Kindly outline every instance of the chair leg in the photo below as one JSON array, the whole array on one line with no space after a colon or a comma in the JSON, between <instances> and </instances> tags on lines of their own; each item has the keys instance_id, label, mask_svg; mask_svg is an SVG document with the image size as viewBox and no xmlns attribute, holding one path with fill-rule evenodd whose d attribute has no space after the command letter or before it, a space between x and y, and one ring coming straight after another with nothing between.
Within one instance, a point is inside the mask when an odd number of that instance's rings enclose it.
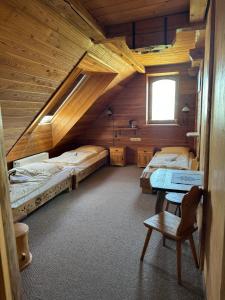
<instances>
[{"instance_id":1,"label":"chair leg","mask_svg":"<svg viewBox=\"0 0 225 300\"><path fill-rule=\"evenodd\" d=\"M195 245L192 234L189 238L190 245L192 253L196 267L197 268L199 268L199 266L196 250Z\"/></svg>"},{"instance_id":2,"label":"chair leg","mask_svg":"<svg viewBox=\"0 0 225 300\"><path fill-rule=\"evenodd\" d=\"M180 204L178 209L179 211L179 215L177 216L181 217L181 207Z\"/></svg>"},{"instance_id":3,"label":"chair leg","mask_svg":"<svg viewBox=\"0 0 225 300\"><path fill-rule=\"evenodd\" d=\"M148 247L148 244L151 236L152 230L152 228L149 228L147 233L143 248L140 260L143 261L147 247Z\"/></svg>"},{"instance_id":4,"label":"chair leg","mask_svg":"<svg viewBox=\"0 0 225 300\"><path fill-rule=\"evenodd\" d=\"M165 211L168 211L169 207L169 201L167 201L166 204Z\"/></svg>"},{"instance_id":5,"label":"chair leg","mask_svg":"<svg viewBox=\"0 0 225 300\"><path fill-rule=\"evenodd\" d=\"M174 213L176 216L177 214L178 206L177 205Z\"/></svg>"},{"instance_id":6,"label":"chair leg","mask_svg":"<svg viewBox=\"0 0 225 300\"><path fill-rule=\"evenodd\" d=\"M177 263L177 278L178 284L181 284L181 241L177 241L176 243L176 247Z\"/></svg>"}]
</instances>

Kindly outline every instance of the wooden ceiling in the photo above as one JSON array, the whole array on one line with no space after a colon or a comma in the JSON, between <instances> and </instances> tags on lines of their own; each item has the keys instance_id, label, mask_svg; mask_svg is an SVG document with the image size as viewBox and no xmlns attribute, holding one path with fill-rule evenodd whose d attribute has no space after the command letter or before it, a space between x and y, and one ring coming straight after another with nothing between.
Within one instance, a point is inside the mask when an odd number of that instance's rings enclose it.
<instances>
[{"instance_id":1,"label":"wooden ceiling","mask_svg":"<svg viewBox=\"0 0 225 300\"><path fill-rule=\"evenodd\" d=\"M119 24L134 21L140 20L153 17L173 14L190 10L189 9L189 0L137 0L83 0L82 3L95 19L102 25L106 25Z\"/></svg>"}]
</instances>

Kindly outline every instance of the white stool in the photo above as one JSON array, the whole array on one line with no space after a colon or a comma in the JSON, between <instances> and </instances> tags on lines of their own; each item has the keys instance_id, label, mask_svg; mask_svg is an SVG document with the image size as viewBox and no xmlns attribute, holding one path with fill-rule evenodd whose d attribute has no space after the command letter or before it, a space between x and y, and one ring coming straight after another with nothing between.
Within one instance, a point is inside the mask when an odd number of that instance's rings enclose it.
<instances>
[{"instance_id":1,"label":"white stool","mask_svg":"<svg viewBox=\"0 0 225 300\"><path fill-rule=\"evenodd\" d=\"M176 205L175 216L177 213L178 212L179 217L181 217L181 213L180 206L182 201L185 194L183 193L167 193L165 197L166 202L167 201L165 210L168 211L169 207L169 203L170 204Z\"/></svg>"}]
</instances>

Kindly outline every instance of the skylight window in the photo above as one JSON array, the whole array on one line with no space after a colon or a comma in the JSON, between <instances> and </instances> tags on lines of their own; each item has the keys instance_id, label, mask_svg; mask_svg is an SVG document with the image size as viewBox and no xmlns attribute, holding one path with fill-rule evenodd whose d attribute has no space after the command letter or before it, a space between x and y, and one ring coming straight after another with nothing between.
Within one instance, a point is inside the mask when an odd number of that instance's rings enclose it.
<instances>
[{"instance_id":1,"label":"skylight window","mask_svg":"<svg viewBox=\"0 0 225 300\"><path fill-rule=\"evenodd\" d=\"M39 124L46 124L51 123L51 121L53 117L52 115L47 115L45 116L41 119L41 120Z\"/></svg>"},{"instance_id":2,"label":"skylight window","mask_svg":"<svg viewBox=\"0 0 225 300\"><path fill-rule=\"evenodd\" d=\"M172 123L176 122L176 104L177 82L177 78L168 78L164 77L159 79L151 80L149 84L149 92L148 113L147 111L148 119L148 123Z\"/></svg>"},{"instance_id":3,"label":"skylight window","mask_svg":"<svg viewBox=\"0 0 225 300\"><path fill-rule=\"evenodd\" d=\"M49 114L54 116L63 106L66 102L78 89L87 78L88 76L85 74L81 73L75 80L71 87L67 90L63 97L57 101L56 105L53 107L49 113Z\"/></svg>"},{"instance_id":4,"label":"skylight window","mask_svg":"<svg viewBox=\"0 0 225 300\"><path fill-rule=\"evenodd\" d=\"M55 104L48 113L48 115L44 116L41 120L39 124L44 124L51 123L51 122L53 118L57 113L64 105L69 99L78 89L84 82L88 77L88 75L83 73L82 73L77 76L73 83L64 94Z\"/></svg>"}]
</instances>

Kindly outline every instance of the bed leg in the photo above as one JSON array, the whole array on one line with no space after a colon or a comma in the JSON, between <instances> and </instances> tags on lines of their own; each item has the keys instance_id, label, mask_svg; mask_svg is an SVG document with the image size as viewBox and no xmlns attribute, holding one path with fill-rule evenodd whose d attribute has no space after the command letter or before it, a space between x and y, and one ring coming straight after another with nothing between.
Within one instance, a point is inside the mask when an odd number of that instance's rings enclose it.
<instances>
[{"instance_id":1,"label":"bed leg","mask_svg":"<svg viewBox=\"0 0 225 300\"><path fill-rule=\"evenodd\" d=\"M75 175L73 175L72 178L72 189L74 190L78 188L78 183Z\"/></svg>"}]
</instances>

